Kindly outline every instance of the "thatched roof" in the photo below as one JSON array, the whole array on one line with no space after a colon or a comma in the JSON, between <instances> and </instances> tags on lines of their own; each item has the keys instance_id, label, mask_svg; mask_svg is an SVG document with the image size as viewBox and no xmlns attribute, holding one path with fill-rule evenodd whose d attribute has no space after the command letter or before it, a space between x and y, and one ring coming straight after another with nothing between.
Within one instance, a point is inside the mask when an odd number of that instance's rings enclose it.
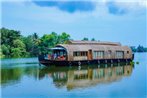
<instances>
[{"instance_id":1,"label":"thatched roof","mask_svg":"<svg viewBox=\"0 0 147 98\"><path fill-rule=\"evenodd\" d=\"M73 52L80 51L90 51L88 50L97 51L105 51L106 55L107 54L109 50L113 52L114 53L116 51L125 51L127 52L128 50L131 55L131 49L127 46L121 46L121 44L119 43L105 42L89 41L68 41L71 43L65 44L59 44L55 47L61 47L65 49L66 49L66 50L68 54L68 60L73 60ZM115 58L115 56L114 56L110 58ZM105 58L107 58L106 56Z\"/></svg>"},{"instance_id":2,"label":"thatched roof","mask_svg":"<svg viewBox=\"0 0 147 98\"><path fill-rule=\"evenodd\" d=\"M117 46L121 46L121 44L117 42L111 42L97 41L74 41L70 40L66 43L68 44L77 45L84 45L88 44L93 45L110 45Z\"/></svg>"},{"instance_id":3,"label":"thatched roof","mask_svg":"<svg viewBox=\"0 0 147 98\"><path fill-rule=\"evenodd\" d=\"M95 44L91 45L90 44L88 45L84 44L86 45L82 44L80 45L74 44L76 45L70 44L60 44L56 46L59 47L57 46L62 47L68 50L69 51L88 51L89 49L96 50L103 50L101 51L108 50L113 50L111 51L116 50L121 50L119 51L124 50L128 50L128 47L126 46L118 46L104 45L93 45Z\"/></svg>"},{"instance_id":4,"label":"thatched roof","mask_svg":"<svg viewBox=\"0 0 147 98\"><path fill-rule=\"evenodd\" d=\"M121 46L121 44L119 43L109 42L105 42L91 41L68 41L68 44L58 44L57 47L62 47L68 50L69 51L88 51L89 49L96 50L103 50L101 51L106 50L121 50L119 51L124 50L128 50L128 47L126 46Z\"/></svg>"}]
</instances>

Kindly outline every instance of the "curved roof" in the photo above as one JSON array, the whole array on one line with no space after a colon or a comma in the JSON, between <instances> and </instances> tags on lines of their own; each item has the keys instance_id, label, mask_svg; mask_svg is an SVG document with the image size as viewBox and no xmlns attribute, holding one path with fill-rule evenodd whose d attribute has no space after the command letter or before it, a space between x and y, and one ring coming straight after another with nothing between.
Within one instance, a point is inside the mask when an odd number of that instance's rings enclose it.
<instances>
[{"instance_id":1,"label":"curved roof","mask_svg":"<svg viewBox=\"0 0 147 98\"><path fill-rule=\"evenodd\" d=\"M120 43L106 42L89 41L68 41L67 43L69 44L59 44L55 47L61 47L66 49L66 50L69 54L74 51L87 51L91 50L96 51L107 51L109 50L114 51L112 50L117 51L122 51L126 50L127 51L131 51L131 49L127 46L121 46L121 45Z\"/></svg>"},{"instance_id":2,"label":"curved roof","mask_svg":"<svg viewBox=\"0 0 147 98\"><path fill-rule=\"evenodd\" d=\"M94 50L103 50L101 51L106 50L121 50L119 51L123 50L127 50L130 48L126 46L118 46L104 45L76 45L64 44L60 44L55 47L62 47L66 49L68 51L87 51L91 49Z\"/></svg>"}]
</instances>

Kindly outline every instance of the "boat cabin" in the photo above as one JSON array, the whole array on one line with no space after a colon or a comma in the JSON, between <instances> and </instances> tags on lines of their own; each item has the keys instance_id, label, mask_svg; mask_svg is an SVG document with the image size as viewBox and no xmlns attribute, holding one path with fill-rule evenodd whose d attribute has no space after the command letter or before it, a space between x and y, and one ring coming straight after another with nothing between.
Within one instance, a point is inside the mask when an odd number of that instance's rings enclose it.
<instances>
[{"instance_id":1,"label":"boat cabin","mask_svg":"<svg viewBox=\"0 0 147 98\"><path fill-rule=\"evenodd\" d=\"M49 49L51 54L47 55L49 56L48 58L52 60L66 60L70 61L85 60L102 59L125 59L132 58L132 53L131 49L127 46L121 46L121 44L119 43L105 42L89 41L69 41L68 43L70 44L60 44L55 47L56 48L51 48Z\"/></svg>"},{"instance_id":2,"label":"boat cabin","mask_svg":"<svg viewBox=\"0 0 147 98\"><path fill-rule=\"evenodd\" d=\"M67 44L59 44L54 47L49 49L49 53L47 54L46 54L45 58L46 60L55 61L61 61L76 62L80 61L81 62L83 61L87 62L102 60L132 60L133 58L132 52L130 48L127 46L123 46L119 43L113 42L109 42L91 41L68 41Z\"/></svg>"}]
</instances>

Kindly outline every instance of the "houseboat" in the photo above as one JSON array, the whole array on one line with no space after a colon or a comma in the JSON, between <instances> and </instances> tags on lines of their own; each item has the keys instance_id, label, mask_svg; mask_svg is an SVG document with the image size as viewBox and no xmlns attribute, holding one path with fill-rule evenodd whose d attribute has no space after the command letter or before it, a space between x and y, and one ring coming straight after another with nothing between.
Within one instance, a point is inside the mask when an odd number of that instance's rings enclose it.
<instances>
[{"instance_id":1,"label":"houseboat","mask_svg":"<svg viewBox=\"0 0 147 98\"><path fill-rule=\"evenodd\" d=\"M127 46L123 46L119 43L115 42L110 42L92 41L68 41L67 44L59 44L57 45L53 48L48 49L48 53L43 55L38 56L39 62L41 64L43 64L47 66L54 65L64 66L65 65L77 65L94 64L106 63L123 62L128 62L132 60L133 60L134 56L132 53L131 49Z\"/></svg>"}]
</instances>

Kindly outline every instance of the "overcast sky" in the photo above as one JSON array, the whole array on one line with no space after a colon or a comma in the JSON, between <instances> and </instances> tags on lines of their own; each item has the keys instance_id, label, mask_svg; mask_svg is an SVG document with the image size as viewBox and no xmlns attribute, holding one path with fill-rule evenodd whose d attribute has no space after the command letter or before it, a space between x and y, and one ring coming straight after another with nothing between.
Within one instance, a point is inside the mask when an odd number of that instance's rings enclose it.
<instances>
[{"instance_id":1,"label":"overcast sky","mask_svg":"<svg viewBox=\"0 0 147 98\"><path fill-rule=\"evenodd\" d=\"M53 31L59 34L63 33L61 32L66 32L70 34L72 39L76 40L80 40L84 38L82 37L95 38L96 40L107 41L120 42L125 45L136 46L140 44L146 46L147 46L147 29L146 22L147 4L146 0L128 0L126 3L126 0L90 0L75 1L69 0L70 1L69 3L68 0L60 1L62 0L50 1L45 1L22 0L16 1L18 0L3 0L1 4L1 16L2 22L1 27L5 27L9 29L12 29L21 31L22 35L26 36L35 32L40 36L44 34L49 34Z\"/></svg>"}]
</instances>

